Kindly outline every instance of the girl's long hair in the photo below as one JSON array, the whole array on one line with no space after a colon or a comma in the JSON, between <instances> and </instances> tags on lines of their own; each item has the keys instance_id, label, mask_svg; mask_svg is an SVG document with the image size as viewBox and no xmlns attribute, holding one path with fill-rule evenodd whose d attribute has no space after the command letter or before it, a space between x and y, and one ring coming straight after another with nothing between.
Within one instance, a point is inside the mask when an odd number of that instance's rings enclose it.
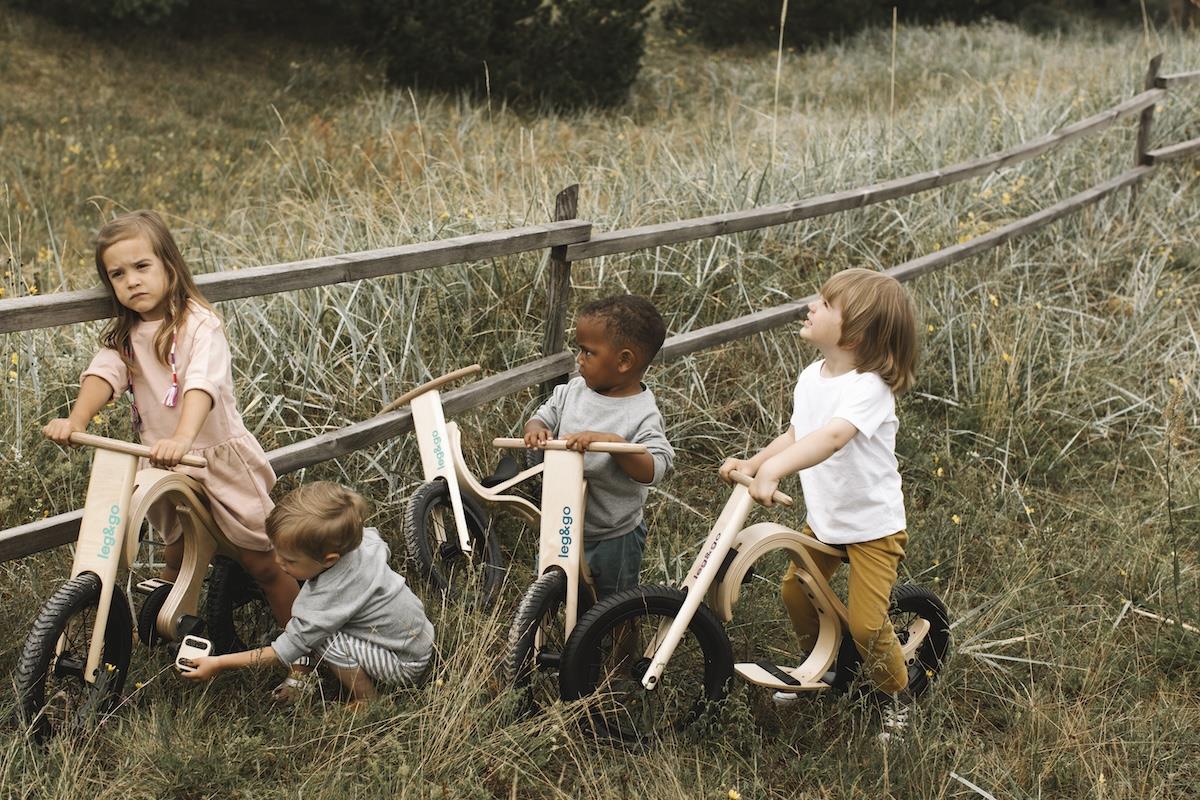
<instances>
[{"instance_id":1,"label":"girl's long hair","mask_svg":"<svg viewBox=\"0 0 1200 800\"><path fill-rule=\"evenodd\" d=\"M902 285L892 277L876 271L860 268L851 268L832 275L822 287L820 293L826 302L838 308L842 317L842 336L838 346L854 348L858 372L877 372L897 396L911 387L914 381L918 352L916 314L911 300Z\"/></svg>"},{"instance_id":2,"label":"girl's long hair","mask_svg":"<svg viewBox=\"0 0 1200 800\"><path fill-rule=\"evenodd\" d=\"M137 312L120 304L104 264L103 257L105 251L115 243L144 235L163 265L167 275L166 305L163 322L155 337L154 348L160 362L167 365L172 340L185 321L189 301L193 301L215 313L211 305L199 291L173 237L160 215L152 210L139 210L120 215L103 226L97 234L95 246L95 264L102 283L107 289L113 304L113 318L100 337L100 345L116 350L128 366L132 367L131 335L133 328L142 320Z\"/></svg>"}]
</instances>

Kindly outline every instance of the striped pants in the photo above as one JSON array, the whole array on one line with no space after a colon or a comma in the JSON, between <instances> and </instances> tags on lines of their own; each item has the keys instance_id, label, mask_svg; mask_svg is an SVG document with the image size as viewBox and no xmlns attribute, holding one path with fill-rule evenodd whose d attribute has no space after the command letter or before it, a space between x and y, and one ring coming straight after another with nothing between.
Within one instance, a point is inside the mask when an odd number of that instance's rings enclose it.
<instances>
[{"instance_id":1,"label":"striped pants","mask_svg":"<svg viewBox=\"0 0 1200 800\"><path fill-rule=\"evenodd\" d=\"M318 665L325 664L342 669L361 669L375 681L395 685L416 685L425 677L432 662L432 655L421 661L407 661L399 654L381 646L343 633L337 633L318 649Z\"/></svg>"}]
</instances>

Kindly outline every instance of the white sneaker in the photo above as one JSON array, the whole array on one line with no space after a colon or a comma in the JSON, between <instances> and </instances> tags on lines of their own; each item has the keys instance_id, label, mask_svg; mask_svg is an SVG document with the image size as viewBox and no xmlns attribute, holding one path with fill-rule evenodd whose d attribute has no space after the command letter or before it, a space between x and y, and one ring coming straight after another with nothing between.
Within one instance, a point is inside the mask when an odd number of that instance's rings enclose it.
<instances>
[{"instance_id":1,"label":"white sneaker","mask_svg":"<svg viewBox=\"0 0 1200 800\"><path fill-rule=\"evenodd\" d=\"M775 691L772 695L772 700L775 705L780 707L789 705L795 703L800 697L802 692ZM832 685L836 676L835 671L831 670L823 674L820 679L823 683Z\"/></svg>"},{"instance_id":2,"label":"white sneaker","mask_svg":"<svg viewBox=\"0 0 1200 800\"><path fill-rule=\"evenodd\" d=\"M884 744L895 743L899 741L908 725L909 715L909 709L897 701L894 701L883 709L882 730L876 737L878 741Z\"/></svg>"}]
</instances>

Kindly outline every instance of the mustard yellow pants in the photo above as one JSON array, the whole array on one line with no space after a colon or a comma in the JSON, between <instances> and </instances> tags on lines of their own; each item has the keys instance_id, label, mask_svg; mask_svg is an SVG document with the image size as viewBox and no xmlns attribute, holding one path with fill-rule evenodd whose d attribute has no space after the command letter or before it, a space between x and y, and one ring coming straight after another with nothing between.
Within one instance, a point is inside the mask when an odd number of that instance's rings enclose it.
<instances>
[{"instance_id":1,"label":"mustard yellow pants","mask_svg":"<svg viewBox=\"0 0 1200 800\"><path fill-rule=\"evenodd\" d=\"M888 616L891 592L897 578L898 565L903 558L907 535L905 530L886 537L846 546L850 564L848 602L849 627L854 642L875 686L885 693L896 693L906 688L908 677L901 646ZM807 652L814 645L818 631L817 614L796 574L796 565L792 563L781 584L781 596L802 648ZM839 557L809 550L814 562L827 581L842 563ZM815 536L806 523L801 531L806 535Z\"/></svg>"}]
</instances>

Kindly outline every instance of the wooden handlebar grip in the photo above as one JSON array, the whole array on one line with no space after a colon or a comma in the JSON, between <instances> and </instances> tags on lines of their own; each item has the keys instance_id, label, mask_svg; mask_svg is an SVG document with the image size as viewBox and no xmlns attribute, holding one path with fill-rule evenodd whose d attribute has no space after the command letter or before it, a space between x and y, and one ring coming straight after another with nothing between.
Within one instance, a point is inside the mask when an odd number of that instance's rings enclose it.
<instances>
[{"instance_id":1,"label":"wooden handlebar grip","mask_svg":"<svg viewBox=\"0 0 1200 800\"><path fill-rule=\"evenodd\" d=\"M82 432L75 432L69 437L69 441L73 444L92 447L146 458L150 456L151 448L143 445ZM202 468L207 467L207 462L203 457L187 454L182 457L180 463L186 466Z\"/></svg>"},{"instance_id":2,"label":"wooden handlebar grip","mask_svg":"<svg viewBox=\"0 0 1200 800\"><path fill-rule=\"evenodd\" d=\"M477 363L453 371L431 380L403 394L389 403L381 409L377 416L387 413L408 403L415 397L443 386L456 380L481 371L481 366Z\"/></svg>"},{"instance_id":3,"label":"wooden handlebar grip","mask_svg":"<svg viewBox=\"0 0 1200 800\"><path fill-rule=\"evenodd\" d=\"M636 453L640 454L648 452L644 445L624 442L619 443L609 442L598 442L590 445L587 450L593 452L622 453ZM495 438L492 445L499 448L516 449L523 449L527 447L523 439L517 438ZM546 441L542 447L532 449L557 450L567 450L566 441L559 438Z\"/></svg>"}]
</instances>

